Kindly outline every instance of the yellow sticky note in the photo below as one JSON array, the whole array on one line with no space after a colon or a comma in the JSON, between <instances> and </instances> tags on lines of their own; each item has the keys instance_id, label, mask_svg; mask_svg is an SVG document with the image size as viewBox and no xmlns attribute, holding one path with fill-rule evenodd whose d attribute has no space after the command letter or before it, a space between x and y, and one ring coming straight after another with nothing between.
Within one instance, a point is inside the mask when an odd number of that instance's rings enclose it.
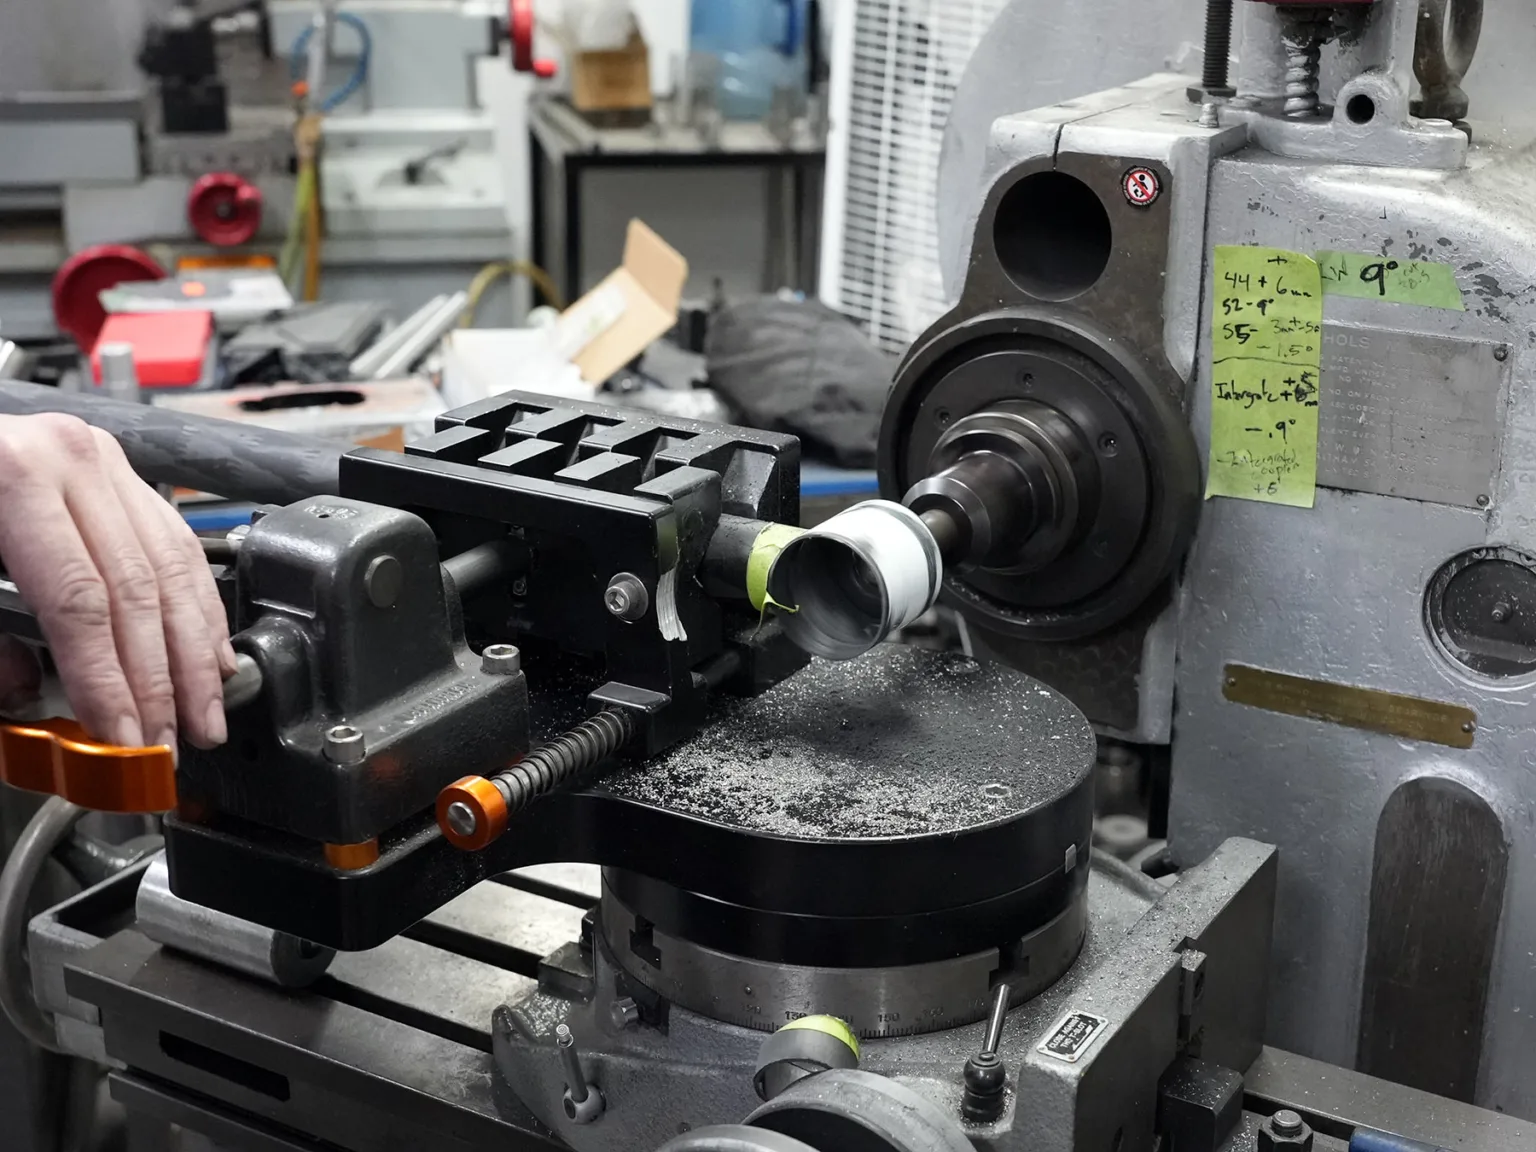
<instances>
[{"instance_id":1,"label":"yellow sticky note","mask_svg":"<svg viewBox=\"0 0 1536 1152\"><path fill-rule=\"evenodd\" d=\"M1442 262L1397 260L1381 256L1330 251L1317 254L1324 293L1465 312L1464 302L1453 267Z\"/></svg>"},{"instance_id":2,"label":"yellow sticky note","mask_svg":"<svg viewBox=\"0 0 1536 1152\"><path fill-rule=\"evenodd\" d=\"M1212 371L1212 420L1207 497L1223 496L1311 508L1316 487L1323 294L1319 265L1307 255L1266 247L1220 246L1214 252Z\"/></svg>"}]
</instances>

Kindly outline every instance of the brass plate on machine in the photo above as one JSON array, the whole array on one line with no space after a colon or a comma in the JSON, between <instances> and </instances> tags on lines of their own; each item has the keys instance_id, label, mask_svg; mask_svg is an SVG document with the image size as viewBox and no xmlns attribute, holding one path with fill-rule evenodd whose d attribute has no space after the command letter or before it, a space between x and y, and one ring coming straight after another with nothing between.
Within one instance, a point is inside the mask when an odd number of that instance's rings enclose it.
<instances>
[{"instance_id":1,"label":"brass plate on machine","mask_svg":"<svg viewBox=\"0 0 1536 1152\"><path fill-rule=\"evenodd\" d=\"M1270 711L1460 749L1472 748L1476 730L1476 712L1464 707L1377 690L1284 674L1237 664L1226 665L1222 693L1228 701Z\"/></svg>"}]
</instances>

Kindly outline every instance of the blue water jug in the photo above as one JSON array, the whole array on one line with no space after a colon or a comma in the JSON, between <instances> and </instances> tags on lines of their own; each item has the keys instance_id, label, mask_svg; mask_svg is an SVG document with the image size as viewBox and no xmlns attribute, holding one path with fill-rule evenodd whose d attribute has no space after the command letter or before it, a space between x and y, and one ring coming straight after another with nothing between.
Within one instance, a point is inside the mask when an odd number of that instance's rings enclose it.
<instances>
[{"instance_id":1,"label":"blue water jug","mask_svg":"<svg viewBox=\"0 0 1536 1152\"><path fill-rule=\"evenodd\" d=\"M713 59L717 101L724 118L732 120L757 120L768 116L776 87L788 86L804 92L808 81L808 58L806 48L807 0L692 0L691 48L696 58Z\"/></svg>"}]
</instances>

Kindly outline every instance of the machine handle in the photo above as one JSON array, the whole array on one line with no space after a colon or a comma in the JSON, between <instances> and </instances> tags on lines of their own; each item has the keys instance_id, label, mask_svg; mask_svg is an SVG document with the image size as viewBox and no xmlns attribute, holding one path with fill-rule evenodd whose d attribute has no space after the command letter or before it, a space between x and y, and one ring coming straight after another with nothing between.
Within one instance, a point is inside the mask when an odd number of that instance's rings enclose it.
<instances>
[{"instance_id":1,"label":"machine handle","mask_svg":"<svg viewBox=\"0 0 1536 1152\"><path fill-rule=\"evenodd\" d=\"M534 57L534 40L535 20L532 0L509 0L508 13L508 34L512 48L512 64L515 71L529 72L539 78L546 79L554 77L559 69L556 62L549 59Z\"/></svg>"},{"instance_id":2,"label":"machine handle","mask_svg":"<svg viewBox=\"0 0 1536 1152\"><path fill-rule=\"evenodd\" d=\"M171 747L126 748L96 741L75 720L55 718L34 723L0 724L0 781L25 791L56 795L81 807L98 811L133 814L164 812L176 806L175 760ZM0 574L0 633L41 641L43 637L35 615L14 586ZM241 708L259 695L264 685L261 669L248 654L238 653L236 672L223 682L225 709Z\"/></svg>"},{"instance_id":3,"label":"machine handle","mask_svg":"<svg viewBox=\"0 0 1536 1152\"><path fill-rule=\"evenodd\" d=\"M228 172L211 172L201 176L188 193L187 218L196 234L209 244L225 247L247 244L254 238L260 227L263 209L263 195L257 187L238 175Z\"/></svg>"},{"instance_id":4,"label":"machine handle","mask_svg":"<svg viewBox=\"0 0 1536 1152\"><path fill-rule=\"evenodd\" d=\"M171 747L128 748L97 742L74 720L56 718L28 724L0 725L0 781L22 790L55 795L81 807L99 811L128 814L164 812L176 806L175 761Z\"/></svg>"}]
</instances>

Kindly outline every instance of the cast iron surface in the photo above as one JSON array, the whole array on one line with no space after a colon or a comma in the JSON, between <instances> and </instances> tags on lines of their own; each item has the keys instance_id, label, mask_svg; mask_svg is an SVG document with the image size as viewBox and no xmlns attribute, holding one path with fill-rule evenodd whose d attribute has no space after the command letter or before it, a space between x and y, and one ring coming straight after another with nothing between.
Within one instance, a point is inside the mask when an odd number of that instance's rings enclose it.
<instances>
[{"instance_id":1,"label":"cast iron surface","mask_svg":"<svg viewBox=\"0 0 1536 1152\"><path fill-rule=\"evenodd\" d=\"M1064 697L1025 677L952 654L889 645L863 659L842 663L818 661L760 699L720 701L710 726L686 744L644 765L629 766L603 781L611 794L750 831L817 841L861 841L958 835L1020 819L1050 804L1082 783L1094 746L1087 724Z\"/></svg>"},{"instance_id":2,"label":"cast iron surface","mask_svg":"<svg viewBox=\"0 0 1536 1152\"><path fill-rule=\"evenodd\" d=\"M111 1082L112 1095L140 1120L180 1125L234 1152L391 1152L413 1142L447 1152L532 1152L564 1146L521 1105L492 1063L495 1008L534 993L538 958L580 935L582 914L597 898L597 877L591 868L549 866L476 887L401 938L371 952L340 956L328 977L310 991L292 995L155 946L114 918L72 920L81 931L110 938L73 964L65 977L72 993L100 1006L109 1048L122 1063ZM1525 1152L1536 1144L1536 1128L1517 1120L1267 1048L1245 1074L1247 1117L1229 1152L1253 1152L1257 1115L1294 1107L1320 1132L1317 1148L1338 1152L1355 1124L1396 1131L1463 1152ZM1099 875L1092 897L1095 925L1084 963L1103 956L1140 915L1148 898ZM902 1053L932 1057L955 1074L978 1041L979 1027L867 1049L878 1071L894 1071ZM735 1062L725 1058L700 1088L735 1102L726 1115L740 1119L755 1106L750 1075L761 1036L751 1036ZM698 1025L675 1019L670 1036L653 1029L622 1033L613 1044L645 1044L644 1062L654 1066L673 1038L702 1042ZM521 1080L521 1091L557 1110L559 1062L546 1048L536 1064L547 1076ZM603 1121L635 1134L646 1126L626 1094ZM1019 1011L1009 1017L1011 1059L1032 1033ZM1048 1027L1066 1003L1052 990L1039 1005L1038 1027ZM613 1060L604 1059L601 1074L609 1087L627 1088ZM618 1142L628 1152L656 1148L667 1136ZM708 1112L691 1093L688 1109ZM177 1145L145 1144L153 1152Z\"/></svg>"},{"instance_id":3,"label":"cast iron surface","mask_svg":"<svg viewBox=\"0 0 1536 1152\"><path fill-rule=\"evenodd\" d=\"M1165 351L1165 284L1182 196L1200 196L1198 182L1176 179L1173 167L1146 156L1090 156L1069 152L1053 127L1037 150L1023 144L994 151L985 194L972 193L977 202L943 222L965 221L963 242L946 244L946 270L959 305L918 340L899 374L882 429L880 460L883 494L898 499L920 478L929 451L915 441L940 434L922 426L945 408L954 422L986 404L1025 398L1022 377L999 371L989 385L996 390L969 403L924 402L954 367L999 345L1045 338L1097 363L1100 371L1078 376L1080 406L1107 400L1134 429L1137 448L1147 461L1144 514L1127 534L1106 535L1108 549L1139 538L1135 556L1094 596L1048 610L1029 609L996 596L999 587L973 587L962 574L946 580L946 602L965 613L982 641L1003 658L1069 694L1096 724L1158 743L1168 740L1160 690L1170 675L1146 640L1150 624L1167 600L1167 580L1188 545L1200 507L1200 461L1183 409L1186 371L1181 350ZM1108 217L1113 240L1108 263L1093 285L1071 299L1049 302L1033 298L1009 275L997 251L999 215L1016 185L1048 170L1069 174L1092 190ZM1163 194L1149 208L1129 205L1120 183L1131 165L1149 166L1162 180ZM1110 76L1138 56L1120 44L1099 62ZM1051 39L1062 22L1030 13L1034 33ZM946 174L977 172L980 154L973 166L963 157L947 156ZM1104 408L1095 418L1120 446L1131 443L1103 422L1116 414ZM1165 4L1146 13L1155 24L1169 15ZM1015 224L1003 213L1004 233Z\"/></svg>"},{"instance_id":4,"label":"cast iron surface","mask_svg":"<svg viewBox=\"0 0 1536 1152\"><path fill-rule=\"evenodd\" d=\"M845 1022L861 1038L915 1035L940 1031L981 1019L990 1008L994 983L1008 982L1013 1006L1033 997L1062 977L1079 955L1087 925L1086 894L1041 927L1006 941L997 937L1018 920L972 909L975 938L995 942L981 951L967 951L964 942L918 953L908 938L904 947L886 942L885 955L930 955L938 959L881 966L880 952L863 943L859 935L867 921L828 926L823 936L836 935L838 948L824 938L804 953L827 960L821 964L795 964L772 959L753 959L669 935L651 920L633 913L614 892L614 872L609 871L599 915L601 934L614 964L635 982L671 1004L721 1022L772 1032L786 1022L806 1015L829 1014ZM869 965L851 966L859 957L873 957Z\"/></svg>"},{"instance_id":5,"label":"cast iron surface","mask_svg":"<svg viewBox=\"0 0 1536 1152\"><path fill-rule=\"evenodd\" d=\"M464 774L493 771L528 748L528 704L523 677L486 673L466 642L457 603L439 567L437 542L425 521L407 512L335 497L319 497L265 514L255 523L240 549L234 644L262 671L263 688L257 700L229 713L230 740L214 750L182 749L176 785L182 807L233 813L320 843L355 844L370 839L434 802L439 791ZM326 732L336 725L348 725L362 735L363 752L354 763L338 763L325 748ZM373 579L381 565L394 573L393 581Z\"/></svg>"},{"instance_id":6,"label":"cast iron surface","mask_svg":"<svg viewBox=\"0 0 1536 1152\"><path fill-rule=\"evenodd\" d=\"M1019 935L1061 911L1084 883L1091 823L1092 730L1066 699L1016 672L937 653L887 646L849 664L820 664L751 701L721 700L697 740L643 767L622 767L585 790L556 794L537 802L490 849L465 854L447 845L428 816L381 844L381 861L360 872L338 874L290 839L247 823L213 817L203 826L177 815L167 820L174 887L183 897L343 950L379 944L480 879L523 865L554 860L582 860L641 875L670 889L706 898L727 923L764 916L793 943L830 918L860 918L870 937L892 945L857 963L911 962L938 929L986 931L970 951ZM562 681L557 700L581 699ZM535 695L550 688L529 671Z\"/></svg>"},{"instance_id":7,"label":"cast iron surface","mask_svg":"<svg viewBox=\"0 0 1536 1152\"><path fill-rule=\"evenodd\" d=\"M533 989L540 956L579 936L582 912L596 897L596 877L578 870L554 868L482 886L378 950L343 956L315 987L297 995L179 954L111 921L80 927L109 937L67 973L65 982L100 1009L108 1050L120 1068L111 1094L135 1112L186 1127L235 1152L332 1149L367 1152L420 1147L442 1152L543 1152L564 1146L492 1077L490 1023L496 1005Z\"/></svg>"},{"instance_id":8,"label":"cast iron surface","mask_svg":"<svg viewBox=\"0 0 1536 1152\"><path fill-rule=\"evenodd\" d=\"M1510 849L1498 815L1487 800L1460 782L1431 776L1405 781L1387 799L1377 825L1357 1062L1362 1071L1471 1104L1476 1093L1492 969L1510 869Z\"/></svg>"},{"instance_id":9,"label":"cast iron surface","mask_svg":"<svg viewBox=\"0 0 1536 1152\"><path fill-rule=\"evenodd\" d=\"M1250 841L1231 840L1167 888L1095 852L1088 896L1089 927L1079 959L1062 978L1008 1014L997 1053L1010 1071L1006 1112L995 1124L967 1130L978 1147L998 1152L1110 1152L1120 1142L1123 1152L1152 1152L1157 1080L1181 1049L1180 1033L1201 1036L1202 1058L1234 1068L1247 1067L1261 1051L1264 977L1277 862L1272 849ZM498 1074L578 1152L627 1152L659 1146L676 1133L679 1117L697 1126L734 1120L751 1108L763 1033L726 1025L680 1007L649 1004L639 984L613 964L611 924L590 949L591 978L581 984L548 982L495 1017L492 1031ZM960 1116L964 1063L980 1049L987 1024L861 1043L861 1069L894 1077ZM566 1124L557 1103L560 1086L554 1033L562 1022L569 1028L611 1104L601 1124ZM1102 1020L1108 1028L1071 1063L1039 1050L1077 1012ZM807 1006L769 994L761 1006L764 1017L777 1009L780 1023L798 1018ZM611 1005L620 997L634 998L642 1022L616 1029ZM669 1100L677 1095L686 1117L659 1108L625 1109L623 1101ZM1206 956L1203 985L1182 975L1190 949ZM839 1014L848 1001L829 993L812 1010ZM936 986L926 1008L943 1007L944 989ZM853 1152L856 1143L836 1144L838 1152Z\"/></svg>"}]
</instances>

